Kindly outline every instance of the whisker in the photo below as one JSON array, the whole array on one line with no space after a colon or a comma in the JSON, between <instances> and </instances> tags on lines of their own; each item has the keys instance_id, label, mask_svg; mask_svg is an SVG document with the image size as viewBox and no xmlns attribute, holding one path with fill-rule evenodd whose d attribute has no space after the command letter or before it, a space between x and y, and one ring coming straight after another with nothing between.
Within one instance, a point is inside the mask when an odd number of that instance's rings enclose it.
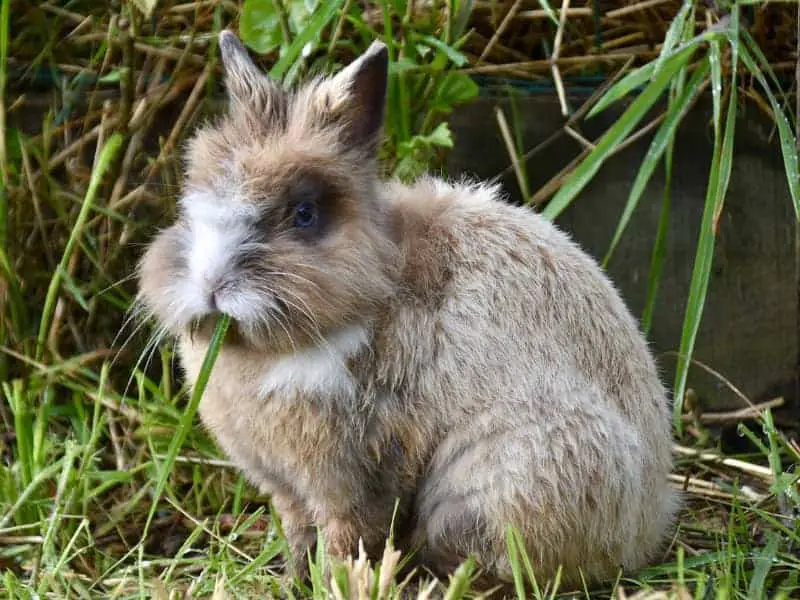
<instances>
[{"instance_id":1,"label":"whisker","mask_svg":"<svg viewBox=\"0 0 800 600\"><path fill-rule=\"evenodd\" d=\"M138 277L138 273L135 272L125 277L124 277L104 288L95 293L96 296L102 295L111 290L123 284L133 280Z\"/></svg>"}]
</instances>

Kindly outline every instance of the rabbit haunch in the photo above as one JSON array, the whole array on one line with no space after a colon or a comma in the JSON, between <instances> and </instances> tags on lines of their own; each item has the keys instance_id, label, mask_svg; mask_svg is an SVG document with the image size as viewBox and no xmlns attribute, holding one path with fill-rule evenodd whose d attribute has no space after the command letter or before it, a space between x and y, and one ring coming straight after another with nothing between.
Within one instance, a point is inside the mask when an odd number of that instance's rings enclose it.
<instances>
[{"instance_id":1,"label":"rabbit haunch","mask_svg":"<svg viewBox=\"0 0 800 600\"><path fill-rule=\"evenodd\" d=\"M140 264L140 302L164 329L178 336L181 361L190 382L196 381L210 338L209 316L224 310L233 323L199 406L202 420L249 479L271 498L282 519L294 568L302 573L319 525L328 552L340 557L356 553L359 537L373 556L382 550L397 501L396 542L422 565L441 575L473 555L488 585L510 578L505 539L508 524L520 531L541 584L562 568L565 584L603 580L646 564L660 551L678 505L666 479L672 464L668 400L639 326L600 267L558 228L532 211L502 202L497 188L425 177L410 185L378 179L377 152L385 99L388 52L379 42L335 76L316 79L294 91L284 90L258 70L234 36L226 31L220 40L230 104L227 116L197 131L189 145L185 191L176 223L156 236Z\"/></svg>"}]
</instances>

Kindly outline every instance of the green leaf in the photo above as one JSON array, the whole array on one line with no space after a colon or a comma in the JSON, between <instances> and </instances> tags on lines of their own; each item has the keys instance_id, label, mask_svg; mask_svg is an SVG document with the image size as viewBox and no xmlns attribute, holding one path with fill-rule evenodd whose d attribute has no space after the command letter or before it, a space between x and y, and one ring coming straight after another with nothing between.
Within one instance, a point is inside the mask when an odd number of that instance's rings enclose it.
<instances>
[{"instance_id":1,"label":"green leaf","mask_svg":"<svg viewBox=\"0 0 800 600\"><path fill-rule=\"evenodd\" d=\"M448 41L463 36L473 12L473 0L468 0L454 1L450 3L451 8L448 12L448 21L449 25L447 35Z\"/></svg>"},{"instance_id":2,"label":"green leaf","mask_svg":"<svg viewBox=\"0 0 800 600\"><path fill-rule=\"evenodd\" d=\"M652 249L646 298L641 320L642 329L645 334L649 333L651 327L662 271L666 256L671 202L671 190L673 157L675 137L671 136L667 144L664 157L665 183L655 241ZM683 94L687 69L682 69L671 84L669 105L671 111L678 100ZM691 35L691 30L687 27L682 35Z\"/></svg>"},{"instance_id":3,"label":"green leaf","mask_svg":"<svg viewBox=\"0 0 800 600\"><path fill-rule=\"evenodd\" d=\"M749 53L748 48L753 49L758 47L747 31L742 33L746 43L746 47L740 47L740 56L742 61L764 90L767 95L775 117L775 122L778 130L787 182L793 202L796 218L800 221L800 171L798 165L798 160L796 139L792 132L786 113L781 107L764 76L762 71ZM770 69L762 53L759 61L764 70Z\"/></svg>"},{"instance_id":4,"label":"green leaf","mask_svg":"<svg viewBox=\"0 0 800 600\"><path fill-rule=\"evenodd\" d=\"M434 153L436 147L443 148L452 148L453 144L452 134L447 123L442 121L430 134L424 135L416 134L409 140L398 144L397 151L397 162L394 169L393 175L403 180L413 179L426 169L427 162Z\"/></svg>"},{"instance_id":5,"label":"green leaf","mask_svg":"<svg viewBox=\"0 0 800 600\"><path fill-rule=\"evenodd\" d=\"M645 89L641 94L636 97L622 116L609 129L589 155L578 166L541 213L548 218L554 219L563 211L591 180L605 161L640 121L660 96L676 72L686 64L696 49L691 45L669 59L662 70Z\"/></svg>"},{"instance_id":6,"label":"green leaf","mask_svg":"<svg viewBox=\"0 0 800 600\"><path fill-rule=\"evenodd\" d=\"M269 72L270 77L277 80L282 79L287 70L292 65L308 43L320 40L322 31L330 22L339 10L344 0L330 0L329 2L321 3L317 9L279 59Z\"/></svg>"},{"instance_id":7,"label":"green leaf","mask_svg":"<svg viewBox=\"0 0 800 600\"><path fill-rule=\"evenodd\" d=\"M670 104L667 116L659 128L643 160L642 165L633 184L629 197L620 219L608 250L603 260L603 267L607 265L622 236L639 201L668 144L671 144L678 126L693 104L695 99L699 94L709 70L709 60L702 60L681 96L675 102Z\"/></svg>"},{"instance_id":8,"label":"green leaf","mask_svg":"<svg viewBox=\"0 0 800 600\"><path fill-rule=\"evenodd\" d=\"M760 74L766 73L772 83L773 88L777 90L782 90L782 86L775 75L770 63L764 54L759 45L745 28L740 33L745 42L746 46L753 55L758 63L761 65ZM737 43L739 33L737 31Z\"/></svg>"},{"instance_id":9,"label":"green leaf","mask_svg":"<svg viewBox=\"0 0 800 600\"><path fill-rule=\"evenodd\" d=\"M558 26L559 22L558 18L550 5L549 0L538 0L539 4L545 12L548 17L554 25Z\"/></svg>"},{"instance_id":10,"label":"green leaf","mask_svg":"<svg viewBox=\"0 0 800 600\"><path fill-rule=\"evenodd\" d=\"M721 69L721 57L720 44L718 40L712 40L710 43L708 59L711 67L712 107L713 105L713 123L715 130L715 136L719 136L719 129L721 121L721 117L720 113L721 109L722 78Z\"/></svg>"},{"instance_id":11,"label":"green leaf","mask_svg":"<svg viewBox=\"0 0 800 600\"><path fill-rule=\"evenodd\" d=\"M265 54L277 48L282 43L282 35L278 10L273 0L245 0L240 16L239 27L239 32L243 42L257 53Z\"/></svg>"},{"instance_id":12,"label":"green leaf","mask_svg":"<svg viewBox=\"0 0 800 600\"><path fill-rule=\"evenodd\" d=\"M675 378L673 416L675 427L680 432L682 427L681 416L688 371L703 312L709 284L716 239L716 226L727 192L732 167L737 105L737 84L736 75L738 67L736 45L732 45L730 94L724 134L719 136L719 127L715 124L715 134L714 150L699 238L683 325ZM733 13L737 15L735 7Z\"/></svg>"},{"instance_id":13,"label":"green leaf","mask_svg":"<svg viewBox=\"0 0 800 600\"><path fill-rule=\"evenodd\" d=\"M447 123L442 121L431 133L426 136L418 136L418 139L423 139L429 144L441 147L449 148L453 148L453 141L452 134Z\"/></svg>"},{"instance_id":14,"label":"green leaf","mask_svg":"<svg viewBox=\"0 0 800 600\"><path fill-rule=\"evenodd\" d=\"M587 118L593 117L615 102L626 96L636 88L641 86L652 77L656 66L654 62L649 62L624 76L623 78L604 93L587 114Z\"/></svg>"},{"instance_id":15,"label":"green leaf","mask_svg":"<svg viewBox=\"0 0 800 600\"><path fill-rule=\"evenodd\" d=\"M202 363L198 378L193 387L188 405L181 415L177 430L170 443L165 460L159 467L160 471L153 495L151 505L141 538L146 539L152 519L157 510L159 501L164 490L176 458L192 427L194 418L208 382L212 370L221 349L224 338L230 323L230 317L223 313L218 319L210 342Z\"/></svg>"},{"instance_id":16,"label":"green leaf","mask_svg":"<svg viewBox=\"0 0 800 600\"><path fill-rule=\"evenodd\" d=\"M463 67L469 62L467 57L463 54L459 52L454 48L436 37L429 35L423 35L419 36L413 36L428 45L439 50L454 64L459 67Z\"/></svg>"},{"instance_id":17,"label":"green leaf","mask_svg":"<svg viewBox=\"0 0 800 600\"><path fill-rule=\"evenodd\" d=\"M446 113L450 113L454 106L468 102L477 96L479 92L479 86L468 75L454 71L450 71L440 80L430 104L430 109Z\"/></svg>"},{"instance_id":18,"label":"green leaf","mask_svg":"<svg viewBox=\"0 0 800 600\"><path fill-rule=\"evenodd\" d=\"M652 61L629 73L609 89L605 93L595 104L587 114L587 118L597 115L610 105L627 95L636 88L642 85L656 75L657 61ZM663 62L659 65L659 72L678 57L692 54L694 49L702 42L718 38L722 36L720 32L712 31L701 34L677 47L666 55L658 58Z\"/></svg>"},{"instance_id":19,"label":"green leaf","mask_svg":"<svg viewBox=\"0 0 800 600\"><path fill-rule=\"evenodd\" d=\"M680 10L673 20L669 27L664 39L661 52L655 62L653 74L657 74L660 70L675 45L682 37L687 17L694 4L694 0L684 0Z\"/></svg>"},{"instance_id":20,"label":"green leaf","mask_svg":"<svg viewBox=\"0 0 800 600\"><path fill-rule=\"evenodd\" d=\"M97 82L105 84L112 83L118 83L122 79L122 75L126 72L126 67L120 67L122 68L115 69L97 79Z\"/></svg>"},{"instance_id":21,"label":"green leaf","mask_svg":"<svg viewBox=\"0 0 800 600\"><path fill-rule=\"evenodd\" d=\"M89 306L78 286L67 271L62 271L61 275L63 279L63 285L66 291L68 291L73 298L85 312L89 312Z\"/></svg>"},{"instance_id":22,"label":"green leaf","mask_svg":"<svg viewBox=\"0 0 800 600\"><path fill-rule=\"evenodd\" d=\"M666 247L668 232L671 198L671 191L672 160L674 145L674 138L668 145L665 155L665 185L655 241L653 247L649 272L647 294L641 320L643 332L647 334L651 329L657 294L666 254Z\"/></svg>"},{"instance_id":23,"label":"green leaf","mask_svg":"<svg viewBox=\"0 0 800 600\"><path fill-rule=\"evenodd\" d=\"M776 531L767 531L768 541L766 546L756 552L753 558L754 567L753 574L748 590L747 598L760 598L764 597L766 578L777 558L779 537Z\"/></svg>"},{"instance_id":24,"label":"green leaf","mask_svg":"<svg viewBox=\"0 0 800 600\"><path fill-rule=\"evenodd\" d=\"M516 530L512 526L508 525L506 529L506 550L512 572L512 576L516 593L519 600L523 600L526 596L521 564L517 542Z\"/></svg>"},{"instance_id":25,"label":"green leaf","mask_svg":"<svg viewBox=\"0 0 800 600\"><path fill-rule=\"evenodd\" d=\"M96 195L105 173L111 165L113 160L121 146L123 139L120 133L115 133L106 141L101 150L94 168L91 174L87 191L58 266L51 279L47 292L39 326L35 356L37 361L41 360L44 353L45 344L55 309L62 281L62 275L66 272L69 262L83 232L83 228L94 203Z\"/></svg>"}]
</instances>

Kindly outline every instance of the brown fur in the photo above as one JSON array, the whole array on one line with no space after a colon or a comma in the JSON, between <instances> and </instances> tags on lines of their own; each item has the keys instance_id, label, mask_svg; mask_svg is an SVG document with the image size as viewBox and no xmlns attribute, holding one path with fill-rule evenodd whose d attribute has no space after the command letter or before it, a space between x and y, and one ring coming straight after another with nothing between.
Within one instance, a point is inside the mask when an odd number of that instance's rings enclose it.
<instances>
[{"instance_id":1,"label":"brown fur","mask_svg":"<svg viewBox=\"0 0 800 600\"><path fill-rule=\"evenodd\" d=\"M328 550L337 557L355 553L359 536L373 558L380 554L398 499L397 532L403 549L417 548L419 563L441 575L471 554L483 571L486 586L510 580L504 535L509 523L520 530L541 583L550 579L561 564L566 585L597 581L645 564L659 549L678 503L666 480L671 464L668 402L647 347L634 319L601 269L564 234L533 212L502 203L494 188L423 178L411 186L378 180L375 156L386 85L386 50L379 43L335 77L317 79L290 93L260 74L231 33L222 34L221 45L231 100L230 115L197 132L189 147L186 190L178 223L157 235L140 264L140 300L164 330L178 336L182 364L190 381L195 382L210 338L207 325L190 335L194 324L221 309L233 317L234 333L223 347L200 407L201 417L226 452L261 490L272 495L299 571L320 527ZM298 225L294 194L312 198L321 218L312 229Z\"/></svg>"}]
</instances>

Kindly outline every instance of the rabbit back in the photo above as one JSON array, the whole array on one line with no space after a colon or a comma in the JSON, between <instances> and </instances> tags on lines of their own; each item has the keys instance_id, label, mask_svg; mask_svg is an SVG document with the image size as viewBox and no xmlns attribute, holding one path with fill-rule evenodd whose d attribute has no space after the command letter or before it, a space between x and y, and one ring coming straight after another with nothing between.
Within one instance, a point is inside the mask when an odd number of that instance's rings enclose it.
<instances>
[{"instance_id":1,"label":"rabbit back","mask_svg":"<svg viewBox=\"0 0 800 600\"><path fill-rule=\"evenodd\" d=\"M386 338L391 340L384 367L376 370L392 390L406 398L410 411L430 413L426 420L438 423L435 446L415 498L416 538L432 564L449 564L475 554L486 569L504 577L510 576L504 536L508 523L518 528L540 573L552 576L560 563L565 568L564 577L576 582L578 566L591 579L614 575L618 567L637 568L659 550L678 503L666 480L672 463L668 399L637 323L600 267L560 230L531 210L502 203L495 189L486 186L450 184L430 177L410 188L396 187L387 192L403 216L404 293L397 296Z\"/></svg>"}]
</instances>

